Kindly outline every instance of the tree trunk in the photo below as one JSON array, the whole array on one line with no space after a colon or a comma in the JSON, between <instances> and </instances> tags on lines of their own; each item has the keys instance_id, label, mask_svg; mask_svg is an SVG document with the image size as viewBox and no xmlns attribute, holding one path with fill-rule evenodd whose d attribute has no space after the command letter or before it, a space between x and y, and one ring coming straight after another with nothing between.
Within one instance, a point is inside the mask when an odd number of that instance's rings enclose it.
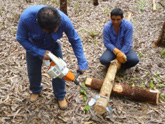
<instances>
[{"instance_id":1,"label":"tree trunk","mask_svg":"<svg viewBox=\"0 0 165 124\"><path fill-rule=\"evenodd\" d=\"M165 47L165 22L163 22L163 26L161 32L157 41L155 44L155 46L164 47Z\"/></svg>"},{"instance_id":2,"label":"tree trunk","mask_svg":"<svg viewBox=\"0 0 165 124\"><path fill-rule=\"evenodd\" d=\"M116 83L115 83L113 88L112 90L112 94L119 96L127 97L128 98L138 101L148 102L154 104L158 104L159 102L160 91L158 90L154 90L142 88L135 86L132 87L128 85L123 85ZM92 78L87 78L85 83L86 85L95 89L100 89L102 87L103 81L103 80Z\"/></svg>"},{"instance_id":3,"label":"tree trunk","mask_svg":"<svg viewBox=\"0 0 165 124\"><path fill-rule=\"evenodd\" d=\"M99 5L98 0L93 0L93 5L95 6Z\"/></svg>"},{"instance_id":4,"label":"tree trunk","mask_svg":"<svg viewBox=\"0 0 165 124\"><path fill-rule=\"evenodd\" d=\"M63 11L67 16L67 0L60 0L60 10Z\"/></svg>"}]
</instances>

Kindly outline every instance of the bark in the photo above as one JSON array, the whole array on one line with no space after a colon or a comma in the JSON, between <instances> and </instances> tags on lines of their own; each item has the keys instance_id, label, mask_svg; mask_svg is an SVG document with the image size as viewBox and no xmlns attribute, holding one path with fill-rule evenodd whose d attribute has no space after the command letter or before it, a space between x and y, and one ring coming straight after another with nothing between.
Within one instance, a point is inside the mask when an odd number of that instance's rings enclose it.
<instances>
[{"instance_id":1,"label":"bark","mask_svg":"<svg viewBox=\"0 0 165 124\"><path fill-rule=\"evenodd\" d=\"M118 68L117 65L117 61L115 60L116 61L112 61L109 67L105 78L99 94L100 95L105 96L109 98L113 87L115 75L116 75L117 69ZM103 98L102 97L98 99L94 107L94 109L97 113L102 114L106 112L106 110L103 105L98 102L100 102L104 104L106 107L109 101L107 100L109 99Z\"/></svg>"},{"instance_id":2,"label":"bark","mask_svg":"<svg viewBox=\"0 0 165 124\"><path fill-rule=\"evenodd\" d=\"M152 104L158 104L159 102L160 91L158 90L154 90L143 88L142 88L135 86L132 87L128 85L126 85L115 83L113 88L112 90L112 94L114 95L126 97L130 99L132 99L138 101L148 102ZM85 84L90 87L96 89L100 89L102 87L103 81L103 80L92 78L87 78Z\"/></svg>"},{"instance_id":3,"label":"bark","mask_svg":"<svg viewBox=\"0 0 165 124\"><path fill-rule=\"evenodd\" d=\"M67 0L60 0L60 10L63 11L67 16Z\"/></svg>"},{"instance_id":4,"label":"bark","mask_svg":"<svg viewBox=\"0 0 165 124\"><path fill-rule=\"evenodd\" d=\"M98 0L93 0L93 5L95 6L99 5Z\"/></svg>"},{"instance_id":5,"label":"bark","mask_svg":"<svg viewBox=\"0 0 165 124\"><path fill-rule=\"evenodd\" d=\"M165 47L165 22L163 22L163 26L161 30L161 32L156 43L155 42L155 46L164 47Z\"/></svg>"}]
</instances>

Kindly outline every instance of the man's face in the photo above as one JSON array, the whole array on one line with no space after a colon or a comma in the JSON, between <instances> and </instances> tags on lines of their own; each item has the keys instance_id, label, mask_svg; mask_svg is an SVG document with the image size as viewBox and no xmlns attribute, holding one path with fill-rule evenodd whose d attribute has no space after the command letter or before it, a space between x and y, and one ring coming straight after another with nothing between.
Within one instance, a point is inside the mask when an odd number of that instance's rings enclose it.
<instances>
[{"instance_id":1,"label":"man's face","mask_svg":"<svg viewBox=\"0 0 165 124\"><path fill-rule=\"evenodd\" d=\"M113 15L112 17L111 15L111 19L113 26L117 27L121 25L120 24L123 18L121 16L117 16Z\"/></svg>"}]
</instances>

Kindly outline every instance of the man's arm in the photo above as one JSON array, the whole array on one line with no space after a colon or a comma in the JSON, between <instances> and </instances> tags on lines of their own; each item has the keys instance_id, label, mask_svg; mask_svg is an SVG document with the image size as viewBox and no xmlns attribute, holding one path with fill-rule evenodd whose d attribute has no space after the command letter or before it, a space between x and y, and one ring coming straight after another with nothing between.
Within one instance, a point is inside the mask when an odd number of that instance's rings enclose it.
<instances>
[{"instance_id":1,"label":"man's arm","mask_svg":"<svg viewBox=\"0 0 165 124\"><path fill-rule=\"evenodd\" d=\"M65 24L66 28L65 26L65 32L68 38L70 43L71 43L73 49L78 61L79 69L82 70L86 70L88 66L87 60L85 58L83 48L82 43L80 38L75 30L73 25L69 18L67 20L66 26Z\"/></svg>"},{"instance_id":2,"label":"man's arm","mask_svg":"<svg viewBox=\"0 0 165 124\"><path fill-rule=\"evenodd\" d=\"M126 31L124 35L124 39L123 43L124 41L122 48L120 50L124 53L126 53L130 50L132 41L133 33L133 27L131 23L128 23L127 28L126 26Z\"/></svg>"},{"instance_id":3,"label":"man's arm","mask_svg":"<svg viewBox=\"0 0 165 124\"><path fill-rule=\"evenodd\" d=\"M105 26L103 30L103 39L104 45L108 50L113 51L113 49L116 47L111 43L110 32L109 27Z\"/></svg>"},{"instance_id":4,"label":"man's arm","mask_svg":"<svg viewBox=\"0 0 165 124\"><path fill-rule=\"evenodd\" d=\"M28 29L26 25L24 23L22 18L20 18L18 26L17 35L17 39L20 44L25 48L27 52L29 52L34 56L38 56L42 59L45 53L45 50L39 48L32 43L28 40Z\"/></svg>"}]
</instances>

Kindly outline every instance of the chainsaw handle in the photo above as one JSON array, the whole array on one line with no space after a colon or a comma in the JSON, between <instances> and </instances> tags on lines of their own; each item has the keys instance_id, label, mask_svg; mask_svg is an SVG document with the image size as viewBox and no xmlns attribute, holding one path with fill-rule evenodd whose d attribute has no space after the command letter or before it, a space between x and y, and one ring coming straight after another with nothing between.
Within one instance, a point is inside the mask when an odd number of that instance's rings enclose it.
<instances>
[{"instance_id":1,"label":"chainsaw handle","mask_svg":"<svg viewBox=\"0 0 165 124\"><path fill-rule=\"evenodd\" d=\"M80 76L81 75L84 73L80 70L77 70L77 72Z\"/></svg>"},{"instance_id":2,"label":"chainsaw handle","mask_svg":"<svg viewBox=\"0 0 165 124\"><path fill-rule=\"evenodd\" d=\"M77 70L77 75L75 76L74 83L77 85L79 85L79 82L77 80L78 77L83 74L81 70Z\"/></svg>"}]
</instances>

